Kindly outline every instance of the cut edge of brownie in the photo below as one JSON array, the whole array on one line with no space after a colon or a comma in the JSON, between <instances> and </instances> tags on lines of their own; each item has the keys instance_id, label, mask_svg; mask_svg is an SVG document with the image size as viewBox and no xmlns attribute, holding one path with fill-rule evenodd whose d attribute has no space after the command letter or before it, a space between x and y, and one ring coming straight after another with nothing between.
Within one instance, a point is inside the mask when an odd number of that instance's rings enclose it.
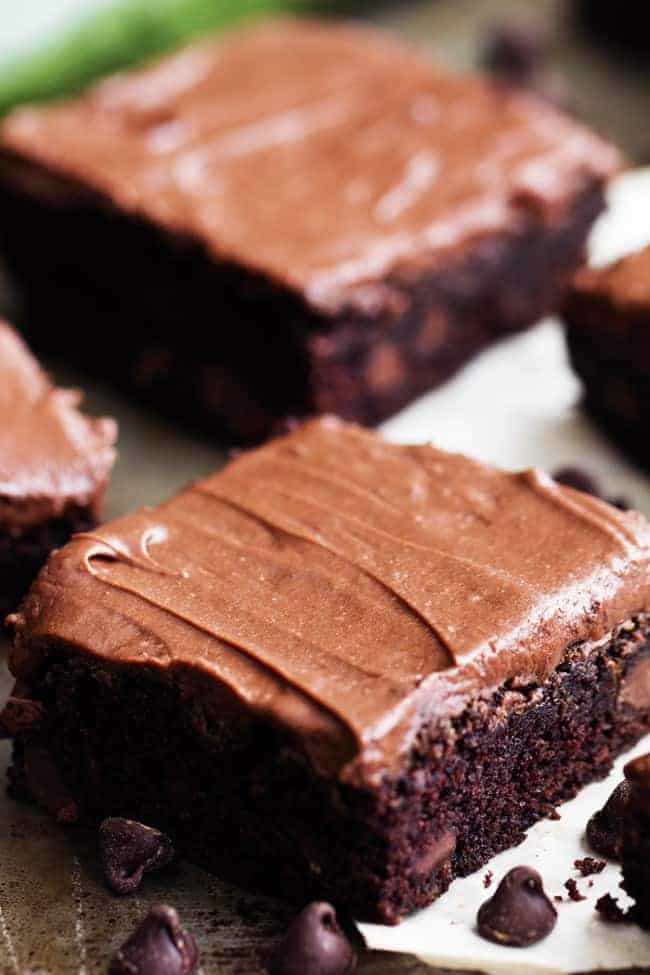
<instances>
[{"instance_id":1,"label":"cut edge of brownie","mask_svg":"<svg viewBox=\"0 0 650 975\"><path fill-rule=\"evenodd\" d=\"M650 457L644 435L650 420L650 398L647 391L650 368L650 344L648 340L650 325L650 299L618 284L608 285L609 275L616 275L644 259L650 267L650 248L646 247L602 268L586 268L579 272L566 294L562 310L571 365L583 384L583 403L587 412L609 438L628 455L646 468L650 466Z\"/></svg>"},{"instance_id":2,"label":"cut edge of brownie","mask_svg":"<svg viewBox=\"0 0 650 975\"><path fill-rule=\"evenodd\" d=\"M233 442L259 442L285 417L330 413L374 425L452 375L475 354L499 337L530 325L557 307L574 270L583 263L587 234L604 205L604 180L587 175L552 221L525 204L512 210L511 226L470 239L458 253L441 254L417 268L397 268L380 281L368 281L365 306L342 307L333 315L310 306L305 296L251 269L216 259L197 241L116 209L110 200L38 165L27 166L24 193L11 169L26 164L5 150L0 154L6 222L1 247L22 294L24 314L34 340L44 351L61 351L88 366L79 336L89 315L104 321L128 339L129 361L125 364L123 343L117 338L98 360L103 374L142 399L175 416L181 414L185 421ZM65 312L66 327L56 331L56 348L47 323L54 307ZM170 262L172 290L160 286L160 255ZM96 273L110 253L113 272L110 279ZM215 295L219 300L214 322L205 310L215 308ZM28 192L33 179L43 196Z\"/></svg>"},{"instance_id":3,"label":"cut edge of brownie","mask_svg":"<svg viewBox=\"0 0 650 975\"><path fill-rule=\"evenodd\" d=\"M89 504L82 504L76 501L69 502L60 513L25 526L17 534L0 521L0 618L16 607L52 551L66 543L73 534L89 530L98 524L101 518L106 483L102 483Z\"/></svg>"},{"instance_id":4,"label":"cut edge of brownie","mask_svg":"<svg viewBox=\"0 0 650 975\"><path fill-rule=\"evenodd\" d=\"M456 717L422 727L400 774L386 774L376 788L355 786L317 775L291 735L238 709L232 697L186 667L137 667L94 659L67 645L32 646L34 669L19 677L15 697L37 701L35 725L14 729L14 763L10 773L12 796L36 800L63 821L121 815L139 819L170 834L186 857L228 879L300 902L316 896L330 899L360 919L391 924L442 894L454 878L476 871L495 854L522 841L526 829L589 782L607 774L615 757L650 729L650 713L636 701L633 684L639 667L641 682L650 660L650 616L641 613L595 644L570 645L557 669L541 684L510 682L469 704Z\"/></svg>"}]
</instances>

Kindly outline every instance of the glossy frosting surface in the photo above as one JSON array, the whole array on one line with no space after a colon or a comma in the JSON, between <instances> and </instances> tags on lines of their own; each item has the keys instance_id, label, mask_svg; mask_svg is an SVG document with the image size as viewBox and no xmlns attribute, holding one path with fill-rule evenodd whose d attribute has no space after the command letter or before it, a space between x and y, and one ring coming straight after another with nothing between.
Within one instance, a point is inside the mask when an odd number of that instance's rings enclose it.
<instances>
[{"instance_id":1,"label":"glossy frosting surface","mask_svg":"<svg viewBox=\"0 0 650 975\"><path fill-rule=\"evenodd\" d=\"M40 512L44 518L61 512L68 503L88 504L106 479L114 459L115 424L109 419L92 419L83 415L78 408L81 398L79 392L55 388L16 332L0 320L0 522L10 522L12 528L20 528L21 512L31 520Z\"/></svg>"},{"instance_id":2,"label":"glossy frosting surface","mask_svg":"<svg viewBox=\"0 0 650 975\"><path fill-rule=\"evenodd\" d=\"M78 98L58 105L19 109L7 118L2 129L3 145L99 191L120 206L201 241L214 255L239 261L301 291L315 306L328 308L363 298L363 285L404 267L428 265L435 255L485 232L516 229L523 221L560 220L572 197L593 179L608 176L619 162L615 150L540 100L499 89L478 77L458 76L429 64L410 48L366 28L306 21L273 21L228 38L195 45L147 69L108 79Z\"/></svg>"},{"instance_id":3,"label":"glossy frosting surface","mask_svg":"<svg viewBox=\"0 0 650 975\"><path fill-rule=\"evenodd\" d=\"M388 444L370 432L327 417L235 459L224 470L189 487L158 508L135 513L75 539L51 558L17 620L13 668L18 674L29 665L30 646L41 638L67 641L101 658L157 668L186 667L228 688L245 706L291 730L323 771L362 778L396 766L422 721L458 712L465 703L512 677L541 681L558 663L569 642L598 640L635 611L650 608L650 524L638 513L623 513L598 500L560 486L538 471L508 474L429 446L407 447Z\"/></svg>"}]
</instances>

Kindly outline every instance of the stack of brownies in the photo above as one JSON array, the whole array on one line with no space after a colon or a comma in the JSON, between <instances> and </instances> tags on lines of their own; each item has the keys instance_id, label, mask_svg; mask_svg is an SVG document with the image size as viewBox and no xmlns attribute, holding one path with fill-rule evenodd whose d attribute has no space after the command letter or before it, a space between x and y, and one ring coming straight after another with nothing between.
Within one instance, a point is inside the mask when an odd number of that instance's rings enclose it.
<instances>
[{"instance_id":1,"label":"stack of brownies","mask_svg":"<svg viewBox=\"0 0 650 975\"><path fill-rule=\"evenodd\" d=\"M163 409L236 442L261 443L163 504L93 528L112 456L113 426L83 418L68 395L53 390L13 333L0 332L11 395L0 407L21 419L0 432L0 515L9 514L7 563L26 575L73 529L78 534L51 556L9 624L15 638L10 661L23 718L0 717L15 742L10 788L67 822L123 815L167 831L187 856L224 876L296 899L325 896L362 918L394 923L521 838L532 823L609 769L615 756L650 730L650 523L532 470L513 475L428 446L394 446L350 421L374 424L448 376L491 340L531 324L562 303L619 156L612 147L535 97L434 68L402 45L361 27L283 20L192 47L149 68L109 79L72 100L13 111L0 127L1 244L22 297L24 323L36 347L97 370Z\"/></svg>"}]
</instances>

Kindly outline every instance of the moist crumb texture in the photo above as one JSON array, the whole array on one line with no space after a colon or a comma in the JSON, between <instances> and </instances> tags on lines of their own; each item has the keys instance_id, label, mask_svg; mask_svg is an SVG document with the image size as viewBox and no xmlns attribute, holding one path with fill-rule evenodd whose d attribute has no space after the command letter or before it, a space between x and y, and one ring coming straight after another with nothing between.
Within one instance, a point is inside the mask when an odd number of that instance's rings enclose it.
<instances>
[{"instance_id":1,"label":"moist crumb texture","mask_svg":"<svg viewBox=\"0 0 650 975\"><path fill-rule=\"evenodd\" d=\"M389 446L367 431L329 419L310 423L256 451L241 454L223 471L181 492L165 505L116 521L70 543L50 560L14 622L13 669L24 720L3 722L14 735L13 796L34 799L63 821L125 817L164 831L182 854L223 876L301 902L323 897L359 918L392 923L440 895L454 878L479 869L494 854L521 841L528 827L610 768L614 757L648 730L647 674L650 663L647 522L635 512L624 513L535 472L507 474L431 447ZM504 585L512 587L506 603L487 597ZM430 602L445 583L444 600Z\"/></svg>"},{"instance_id":2,"label":"moist crumb texture","mask_svg":"<svg viewBox=\"0 0 650 975\"><path fill-rule=\"evenodd\" d=\"M112 420L87 418L78 408L82 397L79 393L54 387L18 335L8 324L0 322L0 615L15 607L51 551L66 542L74 532L87 530L99 520L104 491L113 462L116 430Z\"/></svg>"},{"instance_id":3,"label":"moist crumb texture","mask_svg":"<svg viewBox=\"0 0 650 975\"><path fill-rule=\"evenodd\" d=\"M5 120L0 131L0 245L23 294L26 317L40 346L48 347L49 315L58 313L55 350L98 370L158 407L233 440L262 440L281 418L330 412L371 424L393 413L419 393L441 382L491 340L530 324L557 306L573 271L583 262L585 238L603 203L603 187L620 162L614 149L540 99L430 65L411 49L370 29L305 21L268 23L220 41L203 42L146 69L108 79L77 98L53 105L18 109ZM82 333L90 314L114 339L91 359Z\"/></svg>"},{"instance_id":4,"label":"moist crumb texture","mask_svg":"<svg viewBox=\"0 0 650 975\"><path fill-rule=\"evenodd\" d=\"M650 246L603 268L585 269L579 272L566 298L564 309L568 342L572 365L584 384L584 400L586 409L620 447L645 466L650 466L650 458L645 435L650 419L650 397L648 393L648 379L650 375L650 357L648 337L650 330Z\"/></svg>"}]
</instances>

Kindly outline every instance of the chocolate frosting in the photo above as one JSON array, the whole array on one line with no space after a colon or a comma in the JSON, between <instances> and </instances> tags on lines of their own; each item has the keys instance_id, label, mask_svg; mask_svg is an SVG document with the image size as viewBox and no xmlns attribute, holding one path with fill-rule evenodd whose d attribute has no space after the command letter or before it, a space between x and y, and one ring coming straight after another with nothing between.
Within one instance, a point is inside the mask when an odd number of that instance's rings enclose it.
<instances>
[{"instance_id":1,"label":"chocolate frosting","mask_svg":"<svg viewBox=\"0 0 650 975\"><path fill-rule=\"evenodd\" d=\"M488 232L515 232L533 222L561 221L577 192L610 174L620 162L615 149L535 97L506 90L475 76L459 76L429 64L410 48L367 28L305 21L270 22L226 39L198 43L149 68L110 78L76 99L49 106L20 108L2 126L2 144L19 158L48 168L28 175L31 190L57 193L56 174L95 191L123 209L198 240L217 257L240 262L294 288L321 311L369 301L368 285L390 274L413 273L431 265L437 255Z\"/></svg>"},{"instance_id":2,"label":"chocolate frosting","mask_svg":"<svg viewBox=\"0 0 650 975\"><path fill-rule=\"evenodd\" d=\"M17 676L27 677L44 642L63 641L108 661L203 674L216 690L225 686L250 712L267 717L292 732L321 771L364 782L387 769L396 769L423 721L443 719L510 678L542 682L574 641L597 641L636 611L650 608L650 525L639 513L622 512L597 499L559 485L539 471L506 473L430 446L395 446L360 428L327 417L304 425L287 437L239 456L222 471L188 487L159 508L145 509L75 539L50 559L17 618L12 667Z\"/></svg>"},{"instance_id":3,"label":"chocolate frosting","mask_svg":"<svg viewBox=\"0 0 650 975\"><path fill-rule=\"evenodd\" d=\"M114 460L115 423L109 419L91 419L79 412L80 392L55 388L15 331L0 320L0 528L17 535L24 529L61 514L69 504L88 506L106 481Z\"/></svg>"},{"instance_id":4,"label":"chocolate frosting","mask_svg":"<svg viewBox=\"0 0 650 975\"><path fill-rule=\"evenodd\" d=\"M618 313L635 315L640 313L647 320L650 313L650 246L632 253L609 265L598 268L583 268L575 278L574 288L577 295L584 295L595 300L602 305L606 304L615 309ZM625 323L617 318L616 327L620 329Z\"/></svg>"}]
</instances>

